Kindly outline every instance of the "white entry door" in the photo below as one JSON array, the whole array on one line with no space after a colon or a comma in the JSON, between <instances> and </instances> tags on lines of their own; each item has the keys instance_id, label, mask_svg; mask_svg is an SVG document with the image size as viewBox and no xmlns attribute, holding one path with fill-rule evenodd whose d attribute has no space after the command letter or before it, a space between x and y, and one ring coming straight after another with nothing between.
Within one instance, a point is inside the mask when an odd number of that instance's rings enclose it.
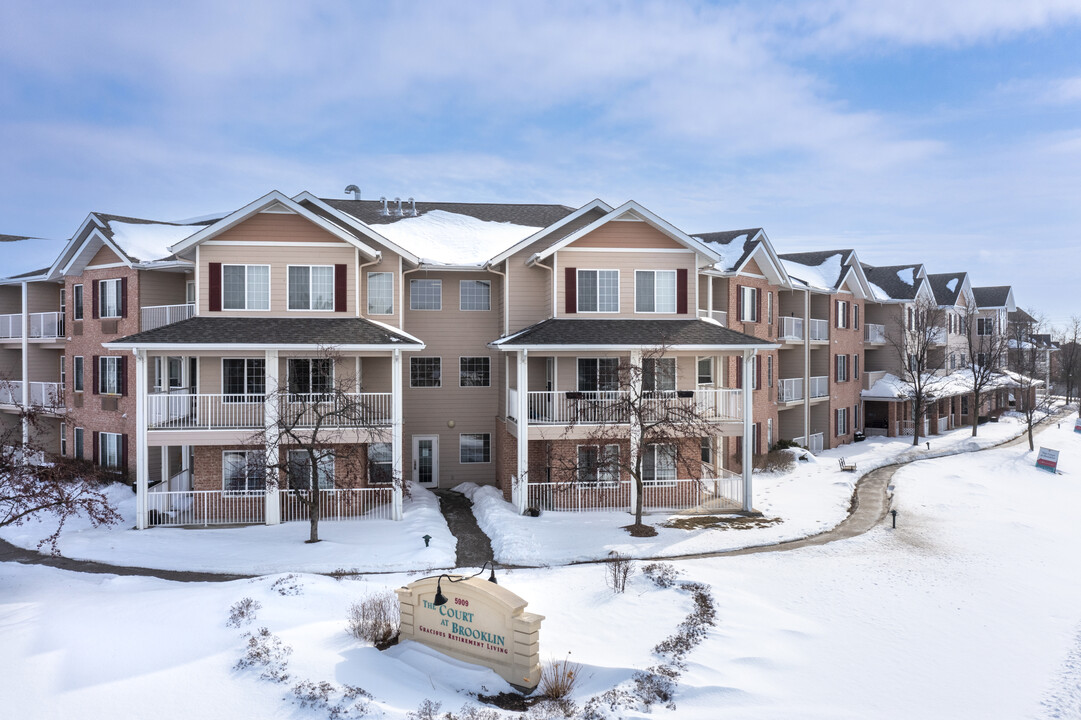
<instances>
[{"instance_id":1,"label":"white entry door","mask_svg":"<svg viewBox=\"0 0 1081 720\"><path fill-rule=\"evenodd\" d=\"M438 487L438 447L439 435L413 435L412 440L412 460L413 464L412 473L413 480L426 487Z\"/></svg>"}]
</instances>

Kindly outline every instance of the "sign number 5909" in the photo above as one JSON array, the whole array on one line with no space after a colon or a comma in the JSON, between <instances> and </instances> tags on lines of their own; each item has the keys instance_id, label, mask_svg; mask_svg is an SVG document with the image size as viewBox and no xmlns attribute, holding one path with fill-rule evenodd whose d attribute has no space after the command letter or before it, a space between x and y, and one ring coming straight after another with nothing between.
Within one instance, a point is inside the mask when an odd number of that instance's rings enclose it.
<instances>
[{"instance_id":1,"label":"sign number 5909","mask_svg":"<svg viewBox=\"0 0 1081 720\"><path fill-rule=\"evenodd\" d=\"M462 598L454 598L455 605L466 606L466 608L469 604L469 600Z\"/></svg>"}]
</instances>

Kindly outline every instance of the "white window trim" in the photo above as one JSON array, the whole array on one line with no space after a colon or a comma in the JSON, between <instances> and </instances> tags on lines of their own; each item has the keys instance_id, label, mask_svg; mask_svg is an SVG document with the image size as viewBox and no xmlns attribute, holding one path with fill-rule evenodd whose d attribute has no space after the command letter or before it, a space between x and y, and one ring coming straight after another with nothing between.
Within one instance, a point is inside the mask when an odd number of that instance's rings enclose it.
<instances>
[{"instance_id":1,"label":"white window trim","mask_svg":"<svg viewBox=\"0 0 1081 720\"><path fill-rule=\"evenodd\" d=\"M272 266L268 264L242 263L222 263L221 292L220 304L223 312L270 312L273 308L273 279ZM253 309L247 307L249 282L248 271L250 267L264 267L268 269L267 298L267 309ZM225 267L245 267L245 279L244 308L226 308L225 297L226 287L225 272Z\"/></svg>"},{"instance_id":2,"label":"white window trim","mask_svg":"<svg viewBox=\"0 0 1081 720\"><path fill-rule=\"evenodd\" d=\"M394 298L394 281L395 283L394 273L390 271L375 271L367 273L367 283L365 296L367 312L368 315L391 316L395 314L394 309L395 305ZM376 275L388 275L391 277L390 290L390 311L385 313L371 311L371 297L372 277Z\"/></svg>"},{"instance_id":3,"label":"white window trim","mask_svg":"<svg viewBox=\"0 0 1081 720\"><path fill-rule=\"evenodd\" d=\"M654 452L654 470L657 467L656 456L659 447L666 446L672 448L673 456L673 470L674 476L671 481L665 480L647 480L644 476L645 465L644 458L642 463L643 475L643 485L649 487L674 487L678 480L679 471L678 462L678 450L674 443L666 442L660 443L648 443L642 446L642 453Z\"/></svg>"},{"instance_id":4,"label":"white window trim","mask_svg":"<svg viewBox=\"0 0 1081 720\"><path fill-rule=\"evenodd\" d=\"M480 355L481 356L472 355L468 356L459 356L458 370L459 387L471 389L478 388L490 388L491 386L493 361L490 356ZM463 359L479 359L483 358L488 360L488 382L484 385L462 385L462 376L461 363Z\"/></svg>"},{"instance_id":5,"label":"white window trim","mask_svg":"<svg viewBox=\"0 0 1081 720\"><path fill-rule=\"evenodd\" d=\"M844 300L836 300L836 320L835 324L837 329L848 329L848 324L849 320L848 316L849 310L849 302Z\"/></svg>"},{"instance_id":6,"label":"white window trim","mask_svg":"<svg viewBox=\"0 0 1081 720\"><path fill-rule=\"evenodd\" d=\"M67 439L66 432L67 426L66 422L61 421L59 424L60 454L63 458L67 456Z\"/></svg>"},{"instance_id":7,"label":"white window trim","mask_svg":"<svg viewBox=\"0 0 1081 720\"><path fill-rule=\"evenodd\" d=\"M425 312L438 312L442 310L442 278L411 278L409 282L409 293L410 311ZM414 294L412 288L413 282L424 281L438 283L439 291L439 306L435 308L419 308L414 306Z\"/></svg>"},{"instance_id":8,"label":"white window trim","mask_svg":"<svg viewBox=\"0 0 1081 720\"><path fill-rule=\"evenodd\" d=\"M310 378L310 363L315 360L329 359L328 358L295 356L297 357L286 357L285 368L286 366L284 391L285 389L286 394L305 395L309 395L314 394L323 395L335 392L336 386L335 382L336 364L333 359L330 359L330 390L325 393L313 393L310 389L310 384L308 393L290 393L291 379L290 368L292 361L303 360L309 362L309 380Z\"/></svg>"},{"instance_id":9,"label":"white window trim","mask_svg":"<svg viewBox=\"0 0 1081 720\"><path fill-rule=\"evenodd\" d=\"M81 283L73 284L72 300L73 316L73 321L82 321L85 317L85 296L84 285ZM79 302L75 301L77 297Z\"/></svg>"},{"instance_id":10,"label":"white window trim","mask_svg":"<svg viewBox=\"0 0 1081 720\"><path fill-rule=\"evenodd\" d=\"M580 314L618 314L621 309L621 274L619 269L613 268L577 268L575 272L575 292L576 312ZM579 280L579 273L590 272L594 273L607 272L616 272L616 310L600 310L600 299L599 274L597 278L597 310L582 310L580 304L582 296L581 291L581 284Z\"/></svg>"},{"instance_id":11,"label":"white window trim","mask_svg":"<svg viewBox=\"0 0 1081 720\"><path fill-rule=\"evenodd\" d=\"M100 431L98 435L98 465L103 468L119 471L123 469L123 434L103 431ZM105 462L105 453L104 451L107 446L107 439L112 439L115 444L116 456L117 461L115 465L107 465Z\"/></svg>"},{"instance_id":12,"label":"white window trim","mask_svg":"<svg viewBox=\"0 0 1081 720\"><path fill-rule=\"evenodd\" d=\"M98 356L99 365L98 370L98 382L97 391L99 395L105 395L115 397L123 396L123 379L121 371L121 356ZM110 392L102 390L104 386L106 376L105 369L106 361L115 359L116 373L116 384L117 388L115 392Z\"/></svg>"},{"instance_id":13,"label":"white window trim","mask_svg":"<svg viewBox=\"0 0 1081 720\"><path fill-rule=\"evenodd\" d=\"M656 270L634 269L634 286L633 291L634 313L639 314L662 315L674 315L678 314L679 301L678 280L678 273L676 269ZM658 306L657 297L657 290L656 275L659 273L670 273L673 277L673 291L674 309L671 311L642 311L638 309L637 302L637 277L639 272L643 273L648 272L654 274L654 306Z\"/></svg>"},{"instance_id":14,"label":"white window trim","mask_svg":"<svg viewBox=\"0 0 1081 720\"><path fill-rule=\"evenodd\" d=\"M98 280L98 315L99 319L120 319L123 313L122 278L109 278ZM106 294L105 289L106 284L115 286L114 297L116 302L115 315L106 315L104 311L105 307L104 299Z\"/></svg>"},{"instance_id":15,"label":"white window trim","mask_svg":"<svg viewBox=\"0 0 1081 720\"><path fill-rule=\"evenodd\" d=\"M85 459L85 428L77 426L73 428L73 440L72 457L78 459Z\"/></svg>"},{"instance_id":16,"label":"white window trim","mask_svg":"<svg viewBox=\"0 0 1081 720\"><path fill-rule=\"evenodd\" d=\"M245 475L245 490L231 490L226 486L225 457L229 454L242 454L246 456L254 454L262 455L264 451L258 450L223 450L221 457L222 467L221 478L222 492L230 496L236 496L256 494L266 492L265 481L262 488L252 490L246 489L249 485L247 472ZM245 460L245 469L250 468L251 464L246 457Z\"/></svg>"},{"instance_id":17,"label":"white window trim","mask_svg":"<svg viewBox=\"0 0 1081 720\"><path fill-rule=\"evenodd\" d=\"M715 384L716 380L716 367L715 356L696 356L695 369L696 385L700 386L709 385L711 386ZM708 360L710 367L710 378L706 383L701 382L701 377L699 369L699 363L703 360Z\"/></svg>"},{"instance_id":18,"label":"white window trim","mask_svg":"<svg viewBox=\"0 0 1081 720\"><path fill-rule=\"evenodd\" d=\"M84 393L85 385L84 375L85 371L85 360L83 355L73 356L73 383L72 381L73 392Z\"/></svg>"},{"instance_id":19,"label":"white window trim","mask_svg":"<svg viewBox=\"0 0 1081 720\"><path fill-rule=\"evenodd\" d=\"M492 433L459 433L459 464L466 465L490 465L492 462ZM488 440L488 460L463 460L463 453L464 447L461 439L465 436L475 436L480 437L487 436Z\"/></svg>"},{"instance_id":20,"label":"white window trim","mask_svg":"<svg viewBox=\"0 0 1081 720\"><path fill-rule=\"evenodd\" d=\"M367 456L367 477L366 481L369 486L384 487L393 483L394 476L393 469L393 448L391 443L387 442L373 443L368 443ZM388 480L384 482L372 480L371 465L387 466L389 470L387 474ZM388 450L388 459L384 461L372 461L371 447L376 445L386 446Z\"/></svg>"},{"instance_id":21,"label":"white window trim","mask_svg":"<svg viewBox=\"0 0 1081 720\"><path fill-rule=\"evenodd\" d=\"M336 284L336 274L334 265L318 264L290 264L286 266L286 308L287 312L308 312L331 313L335 312ZM317 309L311 307L312 294L311 291L311 268L331 268L331 307L328 309ZM289 307L290 303L290 281L291 283L290 270L295 267L301 267L308 268L309 298L309 308L293 308Z\"/></svg>"},{"instance_id":22,"label":"white window trim","mask_svg":"<svg viewBox=\"0 0 1081 720\"><path fill-rule=\"evenodd\" d=\"M588 480L584 481L587 487L618 487L622 476L619 455L621 449L618 443L605 443L601 444L591 443L576 444L576 450L575 461L580 464L578 468L579 480L581 480L580 453L581 448L597 448L597 476L595 480L590 481ZM616 477L608 479L601 480L601 469L604 464L605 450L612 447L616 448L617 458L614 469Z\"/></svg>"},{"instance_id":23,"label":"white window trim","mask_svg":"<svg viewBox=\"0 0 1081 720\"><path fill-rule=\"evenodd\" d=\"M424 390L438 389L443 387L442 380L444 375L442 367L442 360L441 356L411 356L410 360L408 378L409 376L409 387ZM417 360L426 359L434 359L439 360L439 380L437 385L414 385L411 369L413 359Z\"/></svg>"},{"instance_id":24,"label":"white window trim","mask_svg":"<svg viewBox=\"0 0 1081 720\"><path fill-rule=\"evenodd\" d=\"M319 490L331 490L336 489L336 457L331 450L330 454L321 455L317 459L317 464L322 464L329 460L329 475L330 483L329 487L323 488L320 477ZM307 456L308 454L307 450L289 449L286 455L287 468L292 464L291 455L298 453ZM285 478L288 489L294 489L289 486L288 470ZM304 489L310 489L310 485L309 487Z\"/></svg>"},{"instance_id":25,"label":"white window trim","mask_svg":"<svg viewBox=\"0 0 1081 720\"><path fill-rule=\"evenodd\" d=\"M758 305L760 288L745 285L737 289L741 296L736 299L740 310L738 321L746 323L756 323L762 321L758 316ZM748 303L746 298L741 294L750 292L753 298L752 302ZM750 317L746 317L750 311Z\"/></svg>"},{"instance_id":26,"label":"white window trim","mask_svg":"<svg viewBox=\"0 0 1081 720\"><path fill-rule=\"evenodd\" d=\"M490 312L492 305L492 284L491 280L461 279L459 282L459 310L463 312ZM468 282L480 283L488 285L488 308L465 308L463 302L464 298L463 293L463 285Z\"/></svg>"},{"instance_id":27,"label":"white window trim","mask_svg":"<svg viewBox=\"0 0 1081 720\"><path fill-rule=\"evenodd\" d=\"M583 359L590 360L615 360L617 364L617 375L621 358L604 357L598 356L575 356L574 372L575 382L575 392L618 392L618 377L616 390L612 391L606 390L583 390L578 387L579 376L578 367L579 361ZM598 361L596 378L599 386L600 376L600 366Z\"/></svg>"}]
</instances>

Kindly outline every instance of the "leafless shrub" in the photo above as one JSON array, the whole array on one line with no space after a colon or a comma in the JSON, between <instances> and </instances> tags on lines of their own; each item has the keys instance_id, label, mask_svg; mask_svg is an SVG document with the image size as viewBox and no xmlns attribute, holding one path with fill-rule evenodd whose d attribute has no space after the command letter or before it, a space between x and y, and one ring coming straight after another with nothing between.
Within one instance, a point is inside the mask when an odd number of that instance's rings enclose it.
<instances>
[{"instance_id":1,"label":"leafless shrub","mask_svg":"<svg viewBox=\"0 0 1081 720\"><path fill-rule=\"evenodd\" d=\"M560 699L568 697L572 692L579 678L581 667L579 663L571 662L569 652L563 660L555 660L545 663L541 670L540 689L542 694L551 699Z\"/></svg>"},{"instance_id":2,"label":"leafless shrub","mask_svg":"<svg viewBox=\"0 0 1081 720\"><path fill-rule=\"evenodd\" d=\"M293 687L293 701L302 708L325 711L329 720L342 720L346 718L361 718L368 714L373 696L361 687L345 685L341 691L331 683L324 681L317 683L305 679Z\"/></svg>"},{"instance_id":3,"label":"leafless shrub","mask_svg":"<svg viewBox=\"0 0 1081 720\"><path fill-rule=\"evenodd\" d=\"M345 569L347 568L338 568L328 574L328 576L340 581L346 578L357 579L361 573L357 568Z\"/></svg>"},{"instance_id":4,"label":"leafless shrub","mask_svg":"<svg viewBox=\"0 0 1081 720\"><path fill-rule=\"evenodd\" d=\"M391 644L398 634L400 626L400 608L396 595L391 591L385 591L365 597L361 602L352 604L349 611L348 622L348 630L355 638L368 642L381 649Z\"/></svg>"},{"instance_id":5,"label":"leafless shrub","mask_svg":"<svg viewBox=\"0 0 1081 720\"><path fill-rule=\"evenodd\" d=\"M634 561L630 558L616 551L609 552L609 559L606 564L606 581L608 586L612 589L614 593L621 593L625 592L627 581L634 571Z\"/></svg>"},{"instance_id":6,"label":"leafless shrub","mask_svg":"<svg viewBox=\"0 0 1081 720\"><path fill-rule=\"evenodd\" d=\"M300 582L300 577L291 573L280 578L273 583L271 588L283 596L296 596L302 594L302 585Z\"/></svg>"},{"instance_id":7,"label":"leafless shrub","mask_svg":"<svg viewBox=\"0 0 1081 720\"><path fill-rule=\"evenodd\" d=\"M544 698L530 707L524 717L528 720L557 720L561 718L579 718L581 714L577 705L568 698L556 699Z\"/></svg>"},{"instance_id":8,"label":"leafless shrub","mask_svg":"<svg viewBox=\"0 0 1081 720\"><path fill-rule=\"evenodd\" d=\"M765 454L754 456L753 465L754 470L761 472L777 472L781 473L790 471L795 465L795 459L792 453L786 450L778 449L774 449Z\"/></svg>"},{"instance_id":9,"label":"leafless shrub","mask_svg":"<svg viewBox=\"0 0 1081 720\"><path fill-rule=\"evenodd\" d=\"M656 585L661 588L668 588L674 585L680 572L675 566L670 563L649 563L643 567L643 573Z\"/></svg>"},{"instance_id":10,"label":"leafless shrub","mask_svg":"<svg viewBox=\"0 0 1081 720\"><path fill-rule=\"evenodd\" d=\"M230 610L229 620L225 623L228 627L239 628L243 625L247 625L255 620L257 611L261 609L261 603L249 597L245 597L233 605Z\"/></svg>"},{"instance_id":11,"label":"leafless shrub","mask_svg":"<svg viewBox=\"0 0 1081 720\"><path fill-rule=\"evenodd\" d=\"M440 702L424 699L416 711L412 711L407 714L407 720L439 720L438 713L442 706Z\"/></svg>"},{"instance_id":12,"label":"leafless shrub","mask_svg":"<svg viewBox=\"0 0 1081 720\"><path fill-rule=\"evenodd\" d=\"M260 678L282 683L289 679L288 666L288 658L292 651L291 647L283 644L279 637L271 633L266 627L262 627L256 633L245 633L246 643L245 655L234 666L235 671L250 668L261 668Z\"/></svg>"}]
</instances>

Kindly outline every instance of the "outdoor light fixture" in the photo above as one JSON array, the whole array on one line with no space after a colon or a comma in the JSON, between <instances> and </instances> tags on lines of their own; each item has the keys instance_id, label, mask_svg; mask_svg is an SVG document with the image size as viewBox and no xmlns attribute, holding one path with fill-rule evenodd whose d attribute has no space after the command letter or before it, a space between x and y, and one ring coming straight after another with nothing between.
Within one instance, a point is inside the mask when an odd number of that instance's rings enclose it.
<instances>
[{"instance_id":1,"label":"outdoor light fixture","mask_svg":"<svg viewBox=\"0 0 1081 720\"><path fill-rule=\"evenodd\" d=\"M442 579L445 578L451 583L461 582L478 576L483 573L484 569L490 566L490 573L488 581L494 584L498 584L494 570L494 561L489 560L485 562L477 573L467 577L460 577L456 579L446 574L441 574L438 579L436 593L433 602L433 606L441 606L447 604L448 598L442 593L441 586Z\"/></svg>"},{"instance_id":2,"label":"outdoor light fixture","mask_svg":"<svg viewBox=\"0 0 1081 720\"><path fill-rule=\"evenodd\" d=\"M928 451L930 448L930 444L928 440L926 443L926 444Z\"/></svg>"},{"instance_id":3,"label":"outdoor light fixture","mask_svg":"<svg viewBox=\"0 0 1081 720\"><path fill-rule=\"evenodd\" d=\"M421 536L425 543L425 547L429 547L430 540L432 539L432 536L425 534L425 535Z\"/></svg>"},{"instance_id":4,"label":"outdoor light fixture","mask_svg":"<svg viewBox=\"0 0 1081 720\"><path fill-rule=\"evenodd\" d=\"M892 526L895 530L896 526L896 519L898 512L895 508L894 509L890 511L890 513L892 517Z\"/></svg>"}]
</instances>

